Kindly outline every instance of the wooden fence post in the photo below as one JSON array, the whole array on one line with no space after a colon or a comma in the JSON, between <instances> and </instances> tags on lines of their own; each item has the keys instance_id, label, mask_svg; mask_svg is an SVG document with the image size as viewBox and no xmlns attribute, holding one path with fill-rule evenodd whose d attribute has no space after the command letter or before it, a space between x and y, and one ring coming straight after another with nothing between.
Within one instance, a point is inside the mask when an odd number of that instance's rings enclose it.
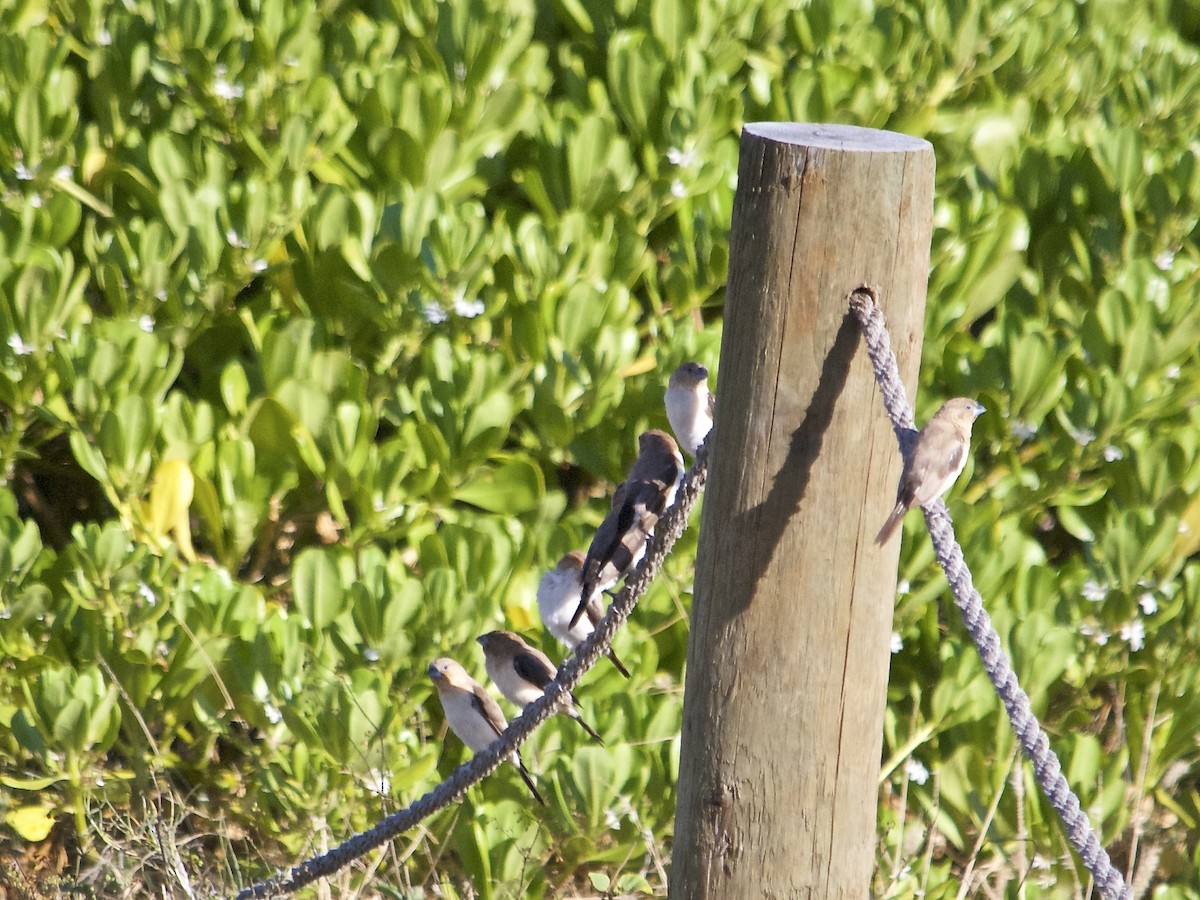
<instances>
[{"instance_id":1,"label":"wooden fence post","mask_svg":"<svg viewBox=\"0 0 1200 900\"><path fill-rule=\"evenodd\" d=\"M894 502L901 460L846 298L864 281L878 287L906 387L912 397L919 365L930 250L934 157L928 142L889 132L844 126L759 123L744 128L732 221L730 266L711 461L698 548L684 708L680 779L670 889L671 898L867 897L875 857L879 770L899 539L879 549L872 540Z\"/></svg>"}]
</instances>

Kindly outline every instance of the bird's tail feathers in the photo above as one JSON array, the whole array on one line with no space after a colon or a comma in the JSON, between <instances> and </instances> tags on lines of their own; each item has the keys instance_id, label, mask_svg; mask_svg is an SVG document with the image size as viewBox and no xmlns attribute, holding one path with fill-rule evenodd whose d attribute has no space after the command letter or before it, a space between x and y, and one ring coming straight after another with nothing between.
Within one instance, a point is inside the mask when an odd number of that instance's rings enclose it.
<instances>
[{"instance_id":1,"label":"bird's tail feathers","mask_svg":"<svg viewBox=\"0 0 1200 900\"><path fill-rule=\"evenodd\" d=\"M623 676L627 679L631 677L629 670L625 666L611 648L607 653L609 659L619 672Z\"/></svg>"},{"instance_id":2,"label":"bird's tail feathers","mask_svg":"<svg viewBox=\"0 0 1200 900\"><path fill-rule=\"evenodd\" d=\"M519 756L515 756L515 763L523 780L534 797L541 806L547 806L546 802L539 792L530 774L521 760Z\"/></svg>"},{"instance_id":3,"label":"bird's tail feathers","mask_svg":"<svg viewBox=\"0 0 1200 900\"><path fill-rule=\"evenodd\" d=\"M569 628L573 630L582 617L595 591L595 583L589 578L585 578L583 582L579 603L569 623Z\"/></svg>"},{"instance_id":4,"label":"bird's tail feathers","mask_svg":"<svg viewBox=\"0 0 1200 900\"><path fill-rule=\"evenodd\" d=\"M604 746L604 742L601 737L576 711L572 718L595 740L602 746Z\"/></svg>"},{"instance_id":5,"label":"bird's tail feathers","mask_svg":"<svg viewBox=\"0 0 1200 900\"><path fill-rule=\"evenodd\" d=\"M907 509L902 503L898 503L883 525L875 539L876 545L881 546L888 542L903 519Z\"/></svg>"}]
</instances>

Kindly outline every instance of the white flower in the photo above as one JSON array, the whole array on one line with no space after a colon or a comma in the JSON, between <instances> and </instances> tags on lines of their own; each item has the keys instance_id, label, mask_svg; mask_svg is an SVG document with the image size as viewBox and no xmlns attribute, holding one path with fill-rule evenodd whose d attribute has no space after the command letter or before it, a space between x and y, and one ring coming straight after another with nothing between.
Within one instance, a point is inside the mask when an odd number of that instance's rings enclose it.
<instances>
[{"instance_id":1,"label":"white flower","mask_svg":"<svg viewBox=\"0 0 1200 900\"><path fill-rule=\"evenodd\" d=\"M231 228L226 231L225 236L227 242L230 246L242 249L247 249L249 245L248 241L240 236L234 229Z\"/></svg>"},{"instance_id":2,"label":"white flower","mask_svg":"<svg viewBox=\"0 0 1200 900\"><path fill-rule=\"evenodd\" d=\"M155 326L155 319L148 315L142 315L138 321L138 325L141 330L147 333L152 333Z\"/></svg>"},{"instance_id":3,"label":"white flower","mask_svg":"<svg viewBox=\"0 0 1200 900\"><path fill-rule=\"evenodd\" d=\"M283 719L281 711L270 702L264 702L263 707L264 713L266 717L271 724L279 724Z\"/></svg>"},{"instance_id":4,"label":"white flower","mask_svg":"<svg viewBox=\"0 0 1200 900\"><path fill-rule=\"evenodd\" d=\"M439 324L444 322L449 318L447 313L437 302L431 302L426 304L423 308L422 314L426 321L432 324Z\"/></svg>"},{"instance_id":5,"label":"white flower","mask_svg":"<svg viewBox=\"0 0 1200 900\"><path fill-rule=\"evenodd\" d=\"M1138 601L1139 606L1145 615L1153 615L1158 609L1157 601L1152 592L1147 591L1141 594Z\"/></svg>"},{"instance_id":6,"label":"white flower","mask_svg":"<svg viewBox=\"0 0 1200 900\"><path fill-rule=\"evenodd\" d=\"M1136 619L1120 627L1118 633L1120 638L1128 643L1131 650L1135 652L1143 648L1145 641L1145 628L1143 623L1140 619Z\"/></svg>"},{"instance_id":7,"label":"white flower","mask_svg":"<svg viewBox=\"0 0 1200 900\"><path fill-rule=\"evenodd\" d=\"M896 593L899 597L907 594L911 591L911 582L907 579L901 579L897 584Z\"/></svg>"},{"instance_id":8,"label":"white flower","mask_svg":"<svg viewBox=\"0 0 1200 900\"><path fill-rule=\"evenodd\" d=\"M138 587L137 592L149 606L154 606L157 601L157 597L152 589L145 582L140 582Z\"/></svg>"},{"instance_id":9,"label":"white flower","mask_svg":"<svg viewBox=\"0 0 1200 900\"><path fill-rule=\"evenodd\" d=\"M376 648L366 647L362 651L362 653L364 660L371 663L378 662L380 658L380 653Z\"/></svg>"},{"instance_id":10,"label":"white flower","mask_svg":"<svg viewBox=\"0 0 1200 900\"><path fill-rule=\"evenodd\" d=\"M1167 271L1171 269L1176 255L1175 251L1170 249L1166 249L1156 254L1153 260L1155 265L1162 271Z\"/></svg>"},{"instance_id":11,"label":"white flower","mask_svg":"<svg viewBox=\"0 0 1200 900\"><path fill-rule=\"evenodd\" d=\"M61 165L55 170L54 177L60 181L68 181L72 178L73 170L71 166L67 165Z\"/></svg>"},{"instance_id":12,"label":"white flower","mask_svg":"<svg viewBox=\"0 0 1200 900\"><path fill-rule=\"evenodd\" d=\"M34 178L34 173L27 168L22 160L17 160L15 167L15 175L18 180L29 181Z\"/></svg>"},{"instance_id":13,"label":"white flower","mask_svg":"<svg viewBox=\"0 0 1200 900\"><path fill-rule=\"evenodd\" d=\"M219 79L214 82L213 90L216 95L222 99L229 100L241 99L244 95L244 88L240 85L230 83L223 79Z\"/></svg>"},{"instance_id":14,"label":"white flower","mask_svg":"<svg viewBox=\"0 0 1200 900\"><path fill-rule=\"evenodd\" d=\"M914 782L922 785L926 783L930 776L929 770L919 760L914 757L909 757L905 764L905 771L909 779Z\"/></svg>"},{"instance_id":15,"label":"white flower","mask_svg":"<svg viewBox=\"0 0 1200 900\"><path fill-rule=\"evenodd\" d=\"M1172 365L1167 368L1165 375L1169 380L1176 380L1180 377L1181 369L1179 365Z\"/></svg>"},{"instance_id":16,"label":"white flower","mask_svg":"<svg viewBox=\"0 0 1200 900\"><path fill-rule=\"evenodd\" d=\"M1027 441L1032 439L1037 433L1037 426L1031 423L1020 420L1014 420L1010 422L1010 430L1014 437L1021 441Z\"/></svg>"},{"instance_id":17,"label":"white flower","mask_svg":"<svg viewBox=\"0 0 1200 900\"><path fill-rule=\"evenodd\" d=\"M106 28L101 28L96 37L97 43L101 46L111 46L113 38L110 31Z\"/></svg>"},{"instance_id":18,"label":"white flower","mask_svg":"<svg viewBox=\"0 0 1200 900\"><path fill-rule=\"evenodd\" d=\"M670 189L670 193L675 197L681 199L685 198L687 195L687 189L681 179L674 179L671 184Z\"/></svg>"},{"instance_id":19,"label":"white flower","mask_svg":"<svg viewBox=\"0 0 1200 900\"><path fill-rule=\"evenodd\" d=\"M8 339L7 344L14 353L19 356L24 356L33 354L36 348L31 345L26 343L18 334L14 333Z\"/></svg>"},{"instance_id":20,"label":"white flower","mask_svg":"<svg viewBox=\"0 0 1200 900\"><path fill-rule=\"evenodd\" d=\"M900 653L904 646L902 637L899 633L894 631L891 636L890 651L893 654Z\"/></svg>"},{"instance_id":21,"label":"white flower","mask_svg":"<svg viewBox=\"0 0 1200 900\"><path fill-rule=\"evenodd\" d=\"M266 271L270 264L265 260L260 258L252 261L250 265L250 268L253 273L258 274Z\"/></svg>"},{"instance_id":22,"label":"white flower","mask_svg":"<svg viewBox=\"0 0 1200 900\"><path fill-rule=\"evenodd\" d=\"M240 85L232 83L226 80L225 76L227 71L226 67L218 65L215 69L216 78L213 85L213 92L219 97L225 100L241 99L244 95L244 88Z\"/></svg>"},{"instance_id":23,"label":"white flower","mask_svg":"<svg viewBox=\"0 0 1200 900\"><path fill-rule=\"evenodd\" d=\"M1096 435L1094 431L1090 429L1085 428L1072 431L1071 437L1081 446L1085 446L1096 440Z\"/></svg>"},{"instance_id":24,"label":"white flower","mask_svg":"<svg viewBox=\"0 0 1200 900\"><path fill-rule=\"evenodd\" d=\"M1120 460L1124 458L1123 452L1117 447L1111 444L1105 446L1103 453L1105 461L1111 462Z\"/></svg>"},{"instance_id":25,"label":"white flower","mask_svg":"<svg viewBox=\"0 0 1200 900\"><path fill-rule=\"evenodd\" d=\"M1100 583L1093 579L1089 579L1084 584L1081 591L1082 596L1087 600L1094 603L1103 601L1107 595L1108 591L1108 586Z\"/></svg>"},{"instance_id":26,"label":"white flower","mask_svg":"<svg viewBox=\"0 0 1200 900\"><path fill-rule=\"evenodd\" d=\"M682 149L675 147L670 147L667 152L667 159L670 164L678 167L685 168L690 167L695 160L696 156L694 146L687 149Z\"/></svg>"},{"instance_id":27,"label":"white flower","mask_svg":"<svg viewBox=\"0 0 1200 900\"><path fill-rule=\"evenodd\" d=\"M485 307L484 302L478 299L468 301L460 296L454 300L453 306L453 310L456 315L466 318L474 318L484 313Z\"/></svg>"}]
</instances>

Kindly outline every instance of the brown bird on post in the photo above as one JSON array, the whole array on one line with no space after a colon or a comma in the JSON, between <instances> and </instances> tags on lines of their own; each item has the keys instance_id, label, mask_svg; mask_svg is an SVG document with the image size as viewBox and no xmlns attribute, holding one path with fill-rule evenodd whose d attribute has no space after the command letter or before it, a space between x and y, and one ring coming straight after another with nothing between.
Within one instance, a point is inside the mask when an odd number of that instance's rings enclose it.
<instances>
[{"instance_id":1,"label":"brown bird on post","mask_svg":"<svg viewBox=\"0 0 1200 900\"><path fill-rule=\"evenodd\" d=\"M974 399L959 397L946 401L919 432L905 461L898 487L896 504L875 539L876 544L881 546L891 538L907 512L915 506L923 506L941 497L954 483L965 467L973 423L986 409Z\"/></svg>"}]
</instances>

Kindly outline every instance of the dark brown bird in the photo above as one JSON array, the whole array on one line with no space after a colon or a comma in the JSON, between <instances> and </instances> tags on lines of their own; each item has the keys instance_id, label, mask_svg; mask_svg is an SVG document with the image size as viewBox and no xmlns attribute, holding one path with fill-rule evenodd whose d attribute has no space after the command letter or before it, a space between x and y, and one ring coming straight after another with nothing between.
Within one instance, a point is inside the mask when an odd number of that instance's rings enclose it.
<instances>
[{"instance_id":1,"label":"dark brown bird","mask_svg":"<svg viewBox=\"0 0 1200 900\"><path fill-rule=\"evenodd\" d=\"M595 594L612 586L639 562L658 519L673 500L678 484L683 474L683 461L674 439L661 430L652 429L639 436L639 453L626 480L619 485L614 493L610 510L594 536L583 564L581 598L569 624L573 628L581 617Z\"/></svg>"},{"instance_id":2,"label":"dark brown bird","mask_svg":"<svg viewBox=\"0 0 1200 900\"><path fill-rule=\"evenodd\" d=\"M557 669L546 655L513 632L498 629L476 638L483 650L488 675L508 700L523 709L543 695L546 687L557 675ZM559 704L556 710L576 720L589 735L603 745L603 739L581 716L575 705L575 696L567 694Z\"/></svg>"},{"instance_id":3,"label":"dark brown bird","mask_svg":"<svg viewBox=\"0 0 1200 900\"><path fill-rule=\"evenodd\" d=\"M896 504L876 537L876 544L881 546L891 538L907 512L915 506L924 506L942 496L961 474L967 459L973 422L986 409L974 399L959 397L945 402L920 431L904 464L898 487Z\"/></svg>"}]
</instances>

